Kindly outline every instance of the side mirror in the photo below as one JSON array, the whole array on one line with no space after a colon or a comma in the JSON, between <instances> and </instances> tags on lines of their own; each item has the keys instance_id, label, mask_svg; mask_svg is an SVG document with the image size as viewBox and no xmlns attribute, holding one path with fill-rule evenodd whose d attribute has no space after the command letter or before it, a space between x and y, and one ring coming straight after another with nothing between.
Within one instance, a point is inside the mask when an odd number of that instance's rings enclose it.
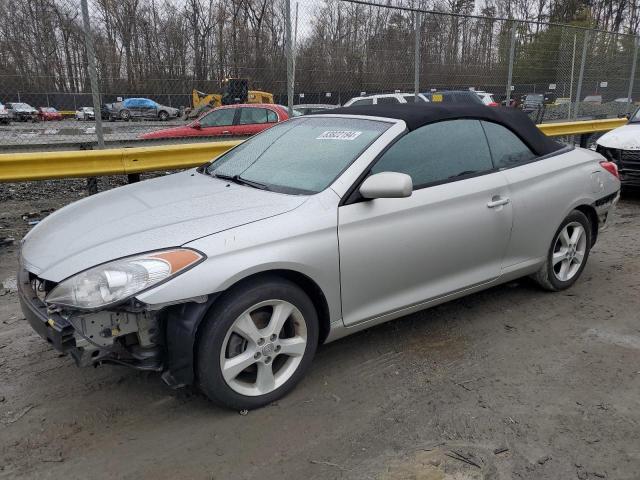
<instances>
[{"instance_id":1,"label":"side mirror","mask_svg":"<svg viewBox=\"0 0 640 480\"><path fill-rule=\"evenodd\" d=\"M191 127L197 130L200 130L202 128L200 122L198 121L196 121L192 123Z\"/></svg>"},{"instance_id":2,"label":"side mirror","mask_svg":"<svg viewBox=\"0 0 640 480\"><path fill-rule=\"evenodd\" d=\"M362 184L359 190L360 194L365 198L371 199L380 198L403 198L411 196L413 187L412 180L410 176L406 174L395 172L381 172L368 177Z\"/></svg>"}]
</instances>

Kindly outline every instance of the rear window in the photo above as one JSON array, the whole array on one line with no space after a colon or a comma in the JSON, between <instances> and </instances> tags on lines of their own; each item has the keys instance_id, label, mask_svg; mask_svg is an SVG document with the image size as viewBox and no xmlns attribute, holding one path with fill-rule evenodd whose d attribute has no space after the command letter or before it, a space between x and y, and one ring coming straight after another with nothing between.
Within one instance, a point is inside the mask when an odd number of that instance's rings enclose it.
<instances>
[{"instance_id":1,"label":"rear window","mask_svg":"<svg viewBox=\"0 0 640 480\"><path fill-rule=\"evenodd\" d=\"M353 102L350 106L373 105L373 100L372 98L368 98L366 99L360 99Z\"/></svg>"},{"instance_id":2,"label":"rear window","mask_svg":"<svg viewBox=\"0 0 640 480\"><path fill-rule=\"evenodd\" d=\"M378 105L383 104L395 104L400 103L398 99L395 97L378 97L377 99L377 103Z\"/></svg>"},{"instance_id":3,"label":"rear window","mask_svg":"<svg viewBox=\"0 0 640 480\"><path fill-rule=\"evenodd\" d=\"M388 122L360 119L315 117L314 116L296 118L277 125L246 141L224 155L207 168L207 173L218 176L233 177L261 184L268 190L292 194L313 194L325 189L374 141L392 125Z\"/></svg>"},{"instance_id":4,"label":"rear window","mask_svg":"<svg viewBox=\"0 0 640 480\"><path fill-rule=\"evenodd\" d=\"M403 97L407 102L408 103L415 103L416 96L414 95L403 95ZM426 103L426 101L420 96L417 97L418 103Z\"/></svg>"}]
</instances>

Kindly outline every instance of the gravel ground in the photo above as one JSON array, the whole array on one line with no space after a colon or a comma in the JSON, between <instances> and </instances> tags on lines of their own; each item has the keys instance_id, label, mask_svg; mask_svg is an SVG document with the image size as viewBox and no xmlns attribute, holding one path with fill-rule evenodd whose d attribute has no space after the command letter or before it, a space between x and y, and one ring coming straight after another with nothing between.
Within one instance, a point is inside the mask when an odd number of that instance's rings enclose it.
<instances>
[{"instance_id":1,"label":"gravel ground","mask_svg":"<svg viewBox=\"0 0 640 480\"><path fill-rule=\"evenodd\" d=\"M580 281L569 291L553 294L540 291L527 281L512 282L360 333L320 348L310 373L292 394L270 406L244 415L215 408L193 390L173 391L163 385L159 376L112 366L78 370L69 358L58 355L28 327L19 310L14 286L17 246L0 247L0 369L0 479L288 479L465 480L488 479L637 479L640 471L640 247L640 194L624 197L608 231L601 236ZM0 237L13 236L17 242L29 227L22 214L34 213L35 219L85 194L83 180L0 185ZM101 179L101 189L117 185L122 179Z\"/></svg>"}]
</instances>

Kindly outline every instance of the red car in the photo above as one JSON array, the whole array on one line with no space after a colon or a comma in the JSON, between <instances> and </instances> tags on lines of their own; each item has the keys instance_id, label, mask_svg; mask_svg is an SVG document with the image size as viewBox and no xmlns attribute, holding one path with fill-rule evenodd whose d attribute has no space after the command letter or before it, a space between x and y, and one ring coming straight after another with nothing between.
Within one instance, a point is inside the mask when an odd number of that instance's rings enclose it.
<instances>
[{"instance_id":1,"label":"red car","mask_svg":"<svg viewBox=\"0 0 640 480\"><path fill-rule=\"evenodd\" d=\"M38 107L37 112L38 110L37 116L38 120L43 121L48 121L57 120L55 121L63 120L63 115L54 108L52 107Z\"/></svg>"},{"instance_id":2,"label":"red car","mask_svg":"<svg viewBox=\"0 0 640 480\"><path fill-rule=\"evenodd\" d=\"M240 104L219 107L211 110L200 117L192 123L182 126L160 130L143 134L138 138L145 139L158 139L201 136L248 136L253 135L289 118L287 110L282 106L274 104Z\"/></svg>"}]
</instances>

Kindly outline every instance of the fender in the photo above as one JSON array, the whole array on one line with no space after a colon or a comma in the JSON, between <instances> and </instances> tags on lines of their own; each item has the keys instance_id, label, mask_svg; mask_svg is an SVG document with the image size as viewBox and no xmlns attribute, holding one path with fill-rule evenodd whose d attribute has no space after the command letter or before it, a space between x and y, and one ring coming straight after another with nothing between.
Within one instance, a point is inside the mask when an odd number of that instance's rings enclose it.
<instances>
[{"instance_id":1,"label":"fender","mask_svg":"<svg viewBox=\"0 0 640 480\"><path fill-rule=\"evenodd\" d=\"M168 307L165 314L165 343L166 349L165 368L162 377L166 384L172 388L178 388L193 384L195 379L194 371L194 351L197 331L202 320L221 292L209 295L207 301L203 303L190 302Z\"/></svg>"}]
</instances>

